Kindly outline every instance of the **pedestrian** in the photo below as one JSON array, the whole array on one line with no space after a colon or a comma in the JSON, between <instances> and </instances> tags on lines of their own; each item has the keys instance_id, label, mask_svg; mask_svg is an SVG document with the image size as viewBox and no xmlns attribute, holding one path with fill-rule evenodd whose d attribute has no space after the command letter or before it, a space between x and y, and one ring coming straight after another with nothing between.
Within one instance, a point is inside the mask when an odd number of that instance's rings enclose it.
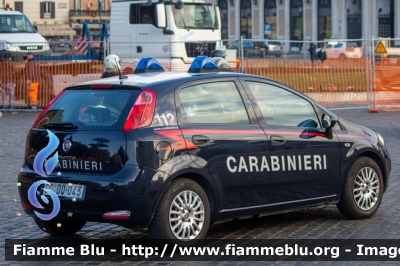
<instances>
[{"instance_id":1,"label":"pedestrian","mask_svg":"<svg viewBox=\"0 0 400 266\"><path fill-rule=\"evenodd\" d=\"M308 50L310 54L310 58L313 65L315 63L313 62L317 59L316 56L316 45L312 42L311 42Z\"/></svg>"},{"instance_id":2,"label":"pedestrian","mask_svg":"<svg viewBox=\"0 0 400 266\"><path fill-rule=\"evenodd\" d=\"M102 74L101 78L106 78L115 76L119 76L120 66L121 62L120 58L117 55L113 54L109 54L104 60L104 71Z\"/></svg>"},{"instance_id":3,"label":"pedestrian","mask_svg":"<svg viewBox=\"0 0 400 266\"><path fill-rule=\"evenodd\" d=\"M2 95L2 108L5 109L9 108L10 109L14 109L14 97L15 91L14 74L15 72L14 65L12 62L12 57L11 53L5 53L3 58L1 60L1 80L0 84ZM8 108L6 105L6 100L7 96L9 98L8 101Z\"/></svg>"},{"instance_id":4,"label":"pedestrian","mask_svg":"<svg viewBox=\"0 0 400 266\"><path fill-rule=\"evenodd\" d=\"M37 108L38 95L39 89L40 72L40 68L35 61L35 58L32 52L28 52L26 56L25 64L25 68L27 87L28 92L29 100L28 108L35 109Z\"/></svg>"},{"instance_id":5,"label":"pedestrian","mask_svg":"<svg viewBox=\"0 0 400 266\"><path fill-rule=\"evenodd\" d=\"M327 58L326 49L325 51L325 46L322 46L321 50L318 53L318 58L321 62L321 64L322 66L324 62Z\"/></svg>"}]
</instances>

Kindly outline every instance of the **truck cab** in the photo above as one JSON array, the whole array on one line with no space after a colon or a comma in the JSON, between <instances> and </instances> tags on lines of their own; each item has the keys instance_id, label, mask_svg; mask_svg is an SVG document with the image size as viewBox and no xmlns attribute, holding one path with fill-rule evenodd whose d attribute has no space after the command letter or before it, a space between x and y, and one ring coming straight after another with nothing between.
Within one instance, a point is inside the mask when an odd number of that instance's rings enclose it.
<instances>
[{"instance_id":1,"label":"truck cab","mask_svg":"<svg viewBox=\"0 0 400 266\"><path fill-rule=\"evenodd\" d=\"M138 62L141 57L155 57L163 66L167 70L187 70L195 57L199 55L203 55L210 56L212 50L216 49L217 43L221 40L220 21L220 16L218 7L212 2L201 0L179 2L163 1L165 2L137 1L126 1L114 0L112 3L110 25L110 53L115 53L125 62L133 63Z\"/></svg>"}]
</instances>

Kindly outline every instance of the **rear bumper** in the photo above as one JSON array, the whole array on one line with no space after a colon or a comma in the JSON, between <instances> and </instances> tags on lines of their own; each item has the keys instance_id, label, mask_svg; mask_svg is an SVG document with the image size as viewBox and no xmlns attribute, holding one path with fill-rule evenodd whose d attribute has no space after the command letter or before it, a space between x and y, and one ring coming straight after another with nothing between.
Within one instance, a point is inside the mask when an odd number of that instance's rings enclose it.
<instances>
[{"instance_id":1,"label":"rear bumper","mask_svg":"<svg viewBox=\"0 0 400 266\"><path fill-rule=\"evenodd\" d=\"M74 200L70 198L59 197L60 201L60 210L57 216L52 219L58 220L65 219L119 224L124 227L134 229L147 227L150 222L157 204L156 194L152 191L157 187L150 185L157 172L153 170L140 168L136 166L129 165L125 165L120 172L109 174L98 174L82 173L62 172L59 177L55 171L48 178L43 178L27 167L23 167L18 175L18 182L21 184L18 189L21 201L31 207L31 210L23 210L29 215L36 218L34 210L40 213L50 213L53 209L53 205L49 196L49 204L46 204L41 201L39 192L37 192L37 198L45 209L38 209L32 206L28 198L28 190L33 183L40 180L46 180L50 182L65 183L82 184L86 186L86 190L83 199L78 199ZM121 210L130 211L130 217L124 220L114 219L107 219L103 217L104 213L111 212ZM67 214L72 213L72 217Z\"/></svg>"}]
</instances>

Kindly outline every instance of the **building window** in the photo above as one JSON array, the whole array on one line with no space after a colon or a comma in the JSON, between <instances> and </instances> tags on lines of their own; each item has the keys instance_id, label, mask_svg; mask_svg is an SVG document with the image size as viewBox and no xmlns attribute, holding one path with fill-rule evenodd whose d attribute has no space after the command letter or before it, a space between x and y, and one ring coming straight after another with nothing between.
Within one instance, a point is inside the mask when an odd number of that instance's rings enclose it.
<instances>
[{"instance_id":1,"label":"building window","mask_svg":"<svg viewBox=\"0 0 400 266\"><path fill-rule=\"evenodd\" d=\"M291 40L303 40L303 1L301 0L291 0L290 10L291 28ZM295 46L299 46L299 44L295 43L292 44Z\"/></svg>"},{"instance_id":2,"label":"building window","mask_svg":"<svg viewBox=\"0 0 400 266\"><path fill-rule=\"evenodd\" d=\"M40 5L40 18L43 19L54 19L55 17L55 3L53 2L41 2Z\"/></svg>"},{"instance_id":3,"label":"building window","mask_svg":"<svg viewBox=\"0 0 400 266\"><path fill-rule=\"evenodd\" d=\"M276 0L265 0L264 7L264 18L265 16L264 25L264 37L267 39L276 39L277 37L277 16L276 12L277 12Z\"/></svg>"},{"instance_id":4,"label":"building window","mask_svg":"<svg viewBox=\"0 0 400 266\"><path fill-rule=\"evenodd\" d=\"M247 39L251 39L252 37L252 7L251 0L243 0L241 1L240 20L240 35L244 37L243 38Z\"/></svg>"},{"instance_id":5,"label":"building window","mask_svg":"<svg viewBox=\"0 0 400 266\"><path fill-rule=\"evenodd\" d=\"M81 0L74 0L73 4L74 2L74 10L81 10L82 9L82 5Z\"/></svg>"},{"instance_id":6,"label":"building window","mask_svg":"<svg viewBox=\"0 0 400 266\"><path fill-rule=\"evenodd\" d=\"M322 40L331 38L332 32L332 17L331 0L319 0L318 5L318 40Z\"/></svg>"},{"instance_id":7,"label":"building window","mask_svg":"<svg viewBox=\"0 0 400 266\"><path fill-rule=\"evenodd\" d=\"M105 9L105 3L106 5L105 1L107 0L98 0L98 10L100 11L104 11Z\"/></svg>"},{"instance_id":8,"label":"building window","mask_svg":"<svg viewBox=\"0 0 400 266\"><path fill-rule=\"evenodd\" d=\"M361 39L362 37L362 0L354 0L352 1L348 1L347 4L347 39ZM357 43L360 44L362 43Z\"/></svg>"},{"instance_id":9,"label":"building window","mask_svg":"<svg viewBox=\"0 0 400 266\"><path fill-rule=\"evenodd\" d=\"M17 1L19 2L14 2L15 11L19 11L19 12L23 13L23 2L21 1Z\"/></svg>"},{"instance_id":10,"label":"building window","mask_svg":"<svg viewBox=\"0 0 400 266\"><path fill-rule=\"evenodd\" d=\"M219 1L218 2L218 6L220 10L221 20L221 34L222 40L227 39L228 39L228 4L227 0L221 0Z\"/></svg>"}]
</instances>

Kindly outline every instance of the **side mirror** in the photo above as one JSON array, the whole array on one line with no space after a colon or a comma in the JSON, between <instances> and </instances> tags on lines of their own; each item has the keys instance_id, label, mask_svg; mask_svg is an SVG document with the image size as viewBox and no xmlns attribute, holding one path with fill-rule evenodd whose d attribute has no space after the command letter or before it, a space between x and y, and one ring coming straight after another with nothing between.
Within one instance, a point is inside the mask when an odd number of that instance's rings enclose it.
<instances>
[{"instance_id":1,"label":"side mirror","mask_svg":"<svg viewBox=\"0 0 400 266\"><path fill-rule=\"evenodd\" d=\"M166 28L166 20L165 5L163 4L157 4L156 7L156 17L157 19L156 24L158 28Z\"/></svg>"},{"instance_id":2,"label":"side mirror","mask_svg":"<svg viewBox=\"0 0 400 266\"><path fill-rule=\"evenodd\" d=\"M322 125L326 130L326 137L329 139L333 139L333 128L337 122L337 120L333 117L327 114L323 114L322 117Z\"/></svg>"}]
</instances>

